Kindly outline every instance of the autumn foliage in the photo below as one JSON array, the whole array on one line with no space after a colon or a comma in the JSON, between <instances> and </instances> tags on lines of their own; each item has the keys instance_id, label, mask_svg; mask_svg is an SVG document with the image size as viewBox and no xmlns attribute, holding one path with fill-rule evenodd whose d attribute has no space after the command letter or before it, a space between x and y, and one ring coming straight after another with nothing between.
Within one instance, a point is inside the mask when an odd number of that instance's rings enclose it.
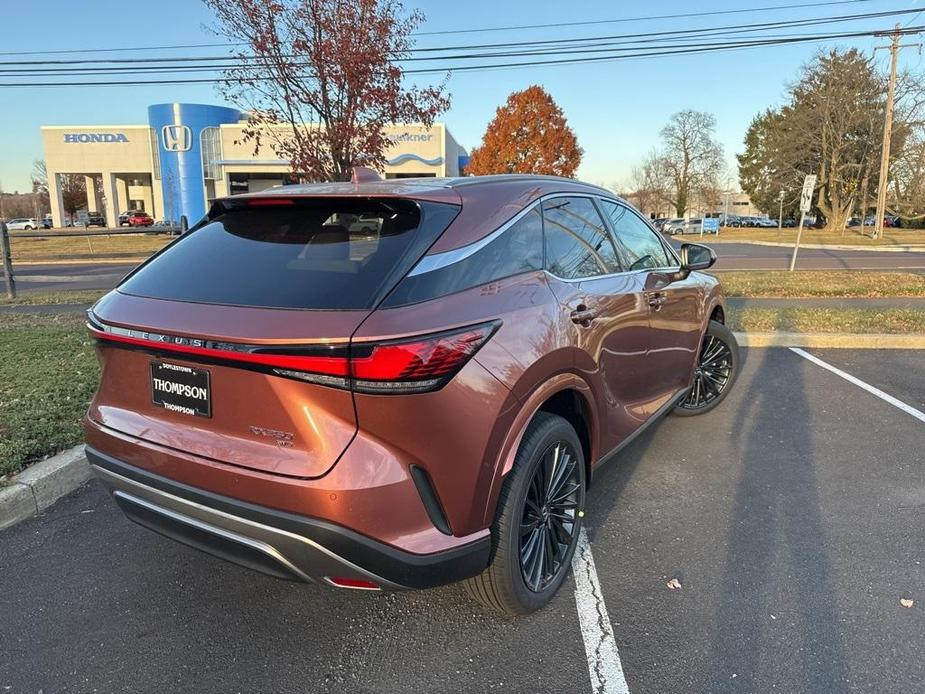
<instances>
[{"instance_id":1,"label":"autumn foliage","mask_svg":"<svg viewBox=\"0 0 925 694\"><path fill-rule=\"evenodd\" d=\"M535 84L523 91L512 93L504 106L498 108L495 117L488 126L480 146L473 151L465 173L476 175L515 173L554 175L572 177L580 164L583 153L561 110L549 93Z\"/></svg>"},{"instance_id":2,"label":"autumn foliage","mask_svg":"<svg viewBox=\"0 0 925 694\"><path fill-rule=\"evenodd\" d=\"M295 176L310 181L348 180L351 167L358 165L382 169L389 141L383 127L404 122L431 125L435 117L450 105L443 84L421 87L405 85L399 62L408 57L413 44L412 32L424 20L421 12L406 13L398 0L203 0L216 14L215 32L243 48L234 54L231 67L225 70L221 87L227 100L250 111L243 138L254 145L255 153L266 144L279 158L289 161Z\"/></svg>"}]
</instances>

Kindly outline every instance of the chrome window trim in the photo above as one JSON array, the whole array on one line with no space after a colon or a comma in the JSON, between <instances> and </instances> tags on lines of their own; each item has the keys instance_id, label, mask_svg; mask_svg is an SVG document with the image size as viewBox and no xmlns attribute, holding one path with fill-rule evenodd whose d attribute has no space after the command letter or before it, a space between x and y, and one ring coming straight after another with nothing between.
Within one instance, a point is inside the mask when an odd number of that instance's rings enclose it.
<instances>
[{"instance_id":1,"label":"chrome window trim","mask_svg":"<svg viewBox=\"0 0 925 694\"><path fill-rule=\"evenodd\" d=\"M470 244L456 249L422 257L406 276L411 277L440 269L459 262L469 257L494 241L526 215L542 203L542 197L524 208L490 234Z\"/></svg>"},{"instance_id":2,"label":"chrome window trim","mask_svg":"<svg viewBox=\"0 0 925 694\"><path fill-rule=\"evenodd\" d=\"M590 198L597 208L595 200L600 195L580 192L563 192L561 193L549 193L532 202L495 230L486 236L470 244L456 249L422 257L406 276L410 277L438 270L461 261L469 257L494 241L526 215L549 200L564 197L577 197ZM607 221L602 219L606 227ZM604 216L598 208L598 213ZM592 276L601 277L606 275Z\"/></svg>"}]
</instances>

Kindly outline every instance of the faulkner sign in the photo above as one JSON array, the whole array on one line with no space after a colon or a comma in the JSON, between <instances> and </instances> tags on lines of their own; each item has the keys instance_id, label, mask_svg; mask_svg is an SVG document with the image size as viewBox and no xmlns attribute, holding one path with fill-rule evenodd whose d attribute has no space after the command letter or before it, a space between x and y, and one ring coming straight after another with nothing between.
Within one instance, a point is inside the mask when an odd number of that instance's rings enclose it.
<instances>
[{"instance_id":1,"label":"faulkner sign","mask_svg":"<svg viewBox=\"0 0 925 694\"><path fill-rule=\"evenodd\" d=\"M129 142L127 136L123 133L68 133L64 135L64 143L116 143Z\"/></svg>"}]
</instances>

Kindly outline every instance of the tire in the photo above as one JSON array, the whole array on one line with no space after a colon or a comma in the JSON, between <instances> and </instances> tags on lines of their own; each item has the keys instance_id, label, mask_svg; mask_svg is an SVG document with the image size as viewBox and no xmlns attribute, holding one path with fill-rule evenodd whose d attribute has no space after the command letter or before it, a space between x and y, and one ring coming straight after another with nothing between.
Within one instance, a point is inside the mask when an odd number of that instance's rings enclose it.
<instances>
[{"instance_id":1,"label":"tire","mask_svg":"<svg viewBox=\"0 0 925 694\"><path fill-rule=\"evenodd\" d=\"M672 413L679 416L693 416L703 414L712 410L722 402L731 390L739 371L739 348L735 337L731 330L719 322L710 320L699 352L692 385Z\"/></svg>"},{"instance_id":2,"label":"tire","mask_svg":"<svg viewBox=\"0 0 925 694\"><path fill-rule=\"evenodd\" d=\"M35 228L30 225L25 225L24 228L25 231L29 231L34 229Z\"/></svg>"},{"instance_id":3,"label":"tire","mask_svg":"<svg viewBox=\"0 0 925 694\"><path fill-rule=\"evenodd\" d=\"M518 450L514 464L500 492L496 520L492 527L493 557L490 565L483 573L464 582L467 592L486 607L513 615L527 615L545 606L557 592L569 571L583 519L586 487L585 463L580 442L574 428L562 417L540 411L530 423ZM528 496L543 495L542 489L533 485L534 478L544 480L540 468L545 465L555 483L557 470L566 475L558 489L562 505L528 506ZM525 575L524 563L534 567L540 566L539 579L533 586ZM558 521L547 512L551 508L570 518L568 522ZM550 572L546 572L545 551L554 546L555 555L549 563ZM521 528L533 524L533 530L525 534L522 546ZM558 465L567 464L568 468L558 467L552 460L559 450ZM527 561L522 560L522 551L527 552ZM570 490L567 496L562 496L565 490ZM532 544L533 553L527 548Z\"/></svg>"}]
</instances>

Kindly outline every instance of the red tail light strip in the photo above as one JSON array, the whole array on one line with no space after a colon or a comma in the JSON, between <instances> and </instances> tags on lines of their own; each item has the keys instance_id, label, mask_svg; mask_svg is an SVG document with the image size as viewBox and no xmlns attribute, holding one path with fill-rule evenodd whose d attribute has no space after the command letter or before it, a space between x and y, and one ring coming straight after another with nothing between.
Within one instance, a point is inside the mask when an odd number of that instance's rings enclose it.
<instances>
[{"instance_id":1,"label":"red tail light strip","mask_svg":"<svg viewBox=\"0 0 925 694\"><path fill-rule=\"evenodd\" d=\"M349 375L349 361L345 356L335 357L280 355L239 350L226 350L182 344L161 340L127 336L100 329L88 323L89 330L97 339L148 348L203 357L209 357L292 370L313 372L345 377ZM157 335L161 338L170 336ZM241 347L248 347L244 345L235 345Z\"/></svg>"},{"instance_id":2,"label":"red tail light strip","mask_svg":"<svg viewBox=\"0 0 925 694\"><path fill-rule=\"evenodd\" d=\"M387 342L273 347L269 346L219 342L132 330L104 325L88 312L88 328L93 336L99 340L202 358L242 363L267 368L279 375L324 385L370 393L402 393L423 392L438 389L454 376L490 337L501 324L497 321L447 332Z\"/></svg>"}]
</instances>

